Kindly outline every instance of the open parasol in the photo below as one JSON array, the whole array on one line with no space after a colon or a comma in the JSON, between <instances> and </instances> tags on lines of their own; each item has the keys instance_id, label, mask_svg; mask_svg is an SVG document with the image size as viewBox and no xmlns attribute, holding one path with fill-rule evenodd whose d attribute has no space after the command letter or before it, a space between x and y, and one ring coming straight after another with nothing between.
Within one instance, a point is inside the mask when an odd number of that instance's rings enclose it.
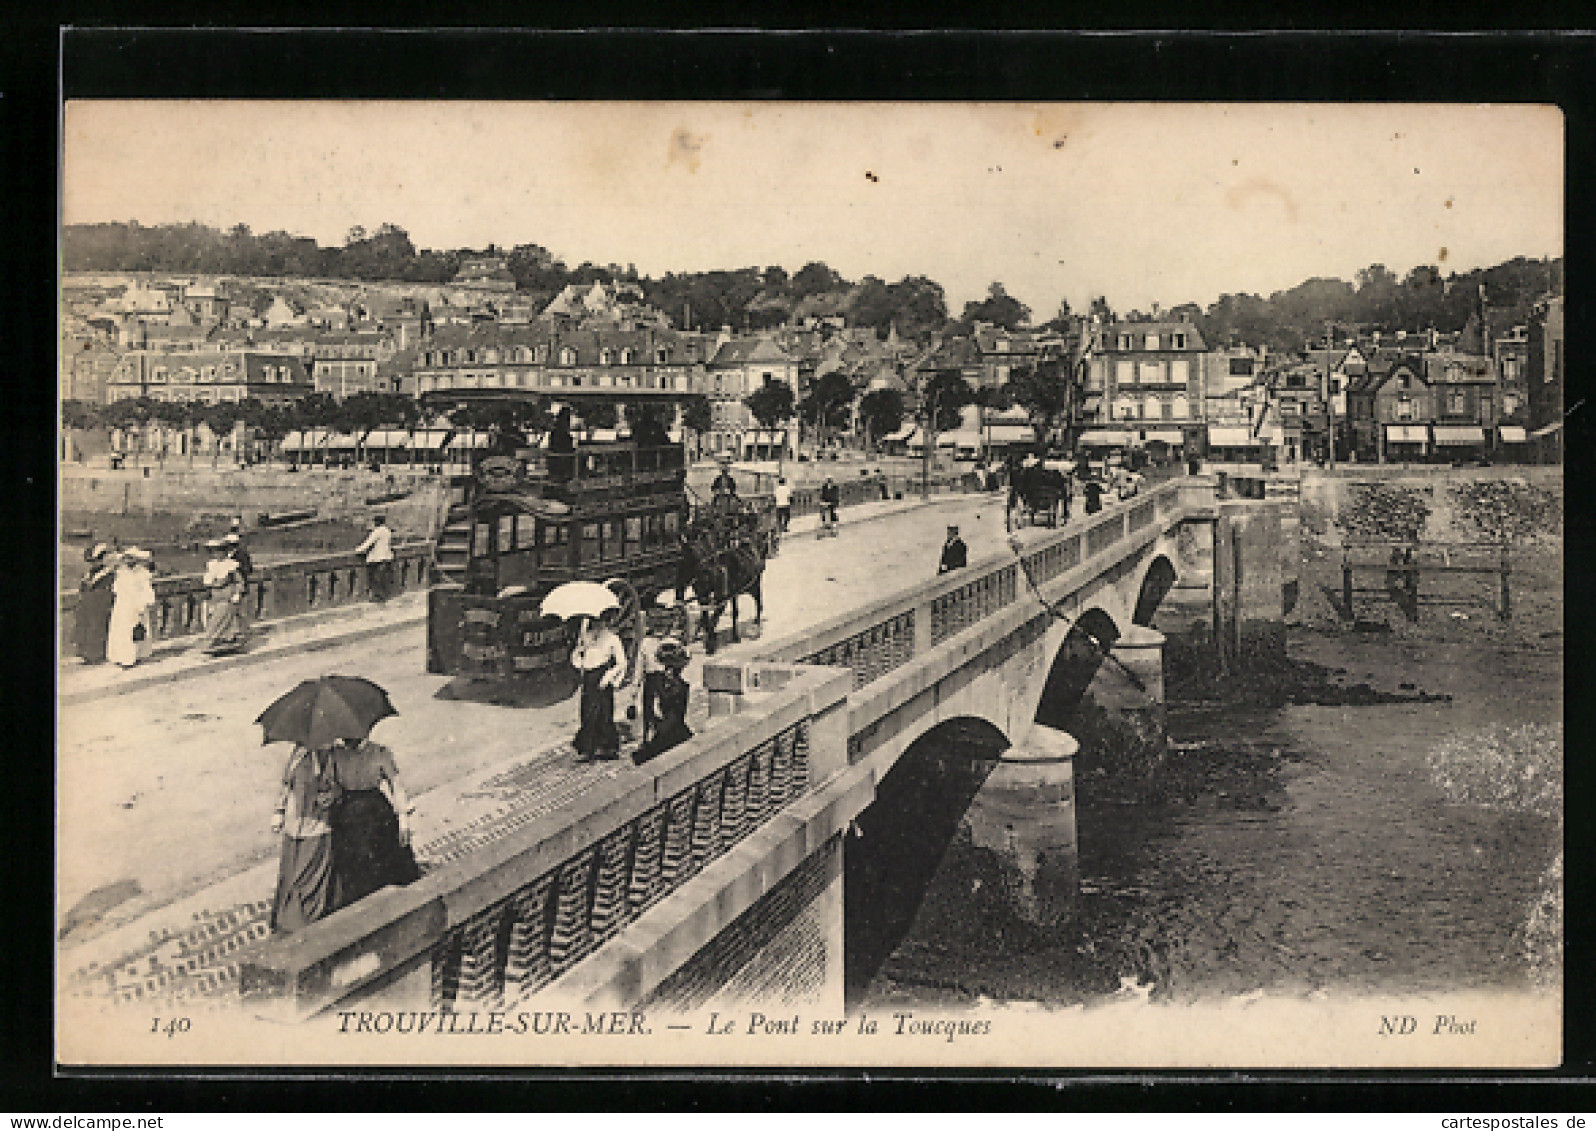
<instances>
[{"instance_id":1,"label":"open parasol","mask_svg":"<svg viewBox=\"0 0 1596 1131\"><path fill-rule=\"evenodd\" d=\"M363 741L377 721L398 714L384 689L365 678L331 675L303 682L268 706L256 720L264 728L263 743L294 742L309 749L325 749L339 740Z\"/></svg>"},{"instance_id":2,"label":"open parasol","mask_svg":"<svg viewBox=\"0 0 1596 1131\"><path fill-rule=\"evenodd\" d=\"M540 612L545 616L557 616L563 618L582 617L597 618L607 611L620 609L620 602L615 592L604 585L588 581L574 581L562 584L550 592L541 603Z\"/></svg>"}]
</instances>

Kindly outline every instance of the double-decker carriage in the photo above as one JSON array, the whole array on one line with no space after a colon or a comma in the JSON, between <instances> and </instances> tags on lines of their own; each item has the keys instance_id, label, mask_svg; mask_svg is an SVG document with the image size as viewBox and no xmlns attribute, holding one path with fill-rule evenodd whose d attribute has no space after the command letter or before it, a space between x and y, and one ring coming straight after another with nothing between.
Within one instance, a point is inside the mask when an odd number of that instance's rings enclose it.
<instances>
[{"instance_id":1,"label":"double-decker carriage","mask_svg":"<svg viewBox=\"0 0 1596 1131\"><path fill-rule=\"evenodd\" d=\"M427 670L432 673L501 680L530 674L567 663L572 634L564 621L540 615L541 600L556 586L579 578L609 585L622 603L615 625L628 651L628 683L633 679L643 627L641 608L655 593L676 585L687 508L684 453L680 445L653 447L618 441L578 444L573 454L552 454L533 449L481 457L471 474L454 477L448 521L438 543L436 564L442 579L429 593Z\"/></svg>"}]
</instances>

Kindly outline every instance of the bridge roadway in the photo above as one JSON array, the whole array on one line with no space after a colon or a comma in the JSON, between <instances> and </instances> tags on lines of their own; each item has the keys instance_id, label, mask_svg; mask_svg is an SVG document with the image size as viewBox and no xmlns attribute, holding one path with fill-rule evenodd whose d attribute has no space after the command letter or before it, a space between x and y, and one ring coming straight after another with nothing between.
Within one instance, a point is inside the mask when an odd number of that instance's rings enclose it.
<instances>
[{"instance_id":1,"label":"bridge roadway","mask_svg":"<svg viewBox=\"0 0 1596 1131\"><path fill-rule=\"evenodd\" d=\"M273 698L302 679L332 672L368 676L388 689L401 715L382 724L376 737L393 747L417 806L415 841L424 863L451 859L508 823L519 825L600 781L629 771L630 762L579 767L565 741L576 728L576 698L496 703L448 679L424 673L423 599L410 595L414 626L379 636L218 670L63 709L59 736L58 889L66 925L62 967L69 980L95 963L100 974L133 951L149 951L152 935L200 931L205 939L238 938L237 947L264 933L263 902L272 894L277 843L267 826L286 747L262 747L254 718ZM946 522L958 523L974 560L1004 549L1002 496L950 496L868 517L847 511L839 538L815 539L801 520L767 569L764 637L772 640L933 577ZM224 944L201 968L225 970L231 949ZM705 711L696 662L690 670L700 725ZM212 931L205 925L231 909L237 922ZM719 653L727 659L759 647L749 641ZM106 989L98 975L81 983L79 990Z\"/></svg>"}]
</instances>

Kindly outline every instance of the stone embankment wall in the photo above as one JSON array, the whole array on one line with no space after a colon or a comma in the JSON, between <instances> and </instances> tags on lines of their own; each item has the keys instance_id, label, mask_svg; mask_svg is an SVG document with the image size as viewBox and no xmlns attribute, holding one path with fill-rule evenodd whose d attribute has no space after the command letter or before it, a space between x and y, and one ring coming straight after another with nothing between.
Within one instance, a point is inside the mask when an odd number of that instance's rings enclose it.
<instances>
[{"instance_id":1,"label":"stone embankment wall","mask_svg":"<svg viewBox=\"0 0 1596 1131\"><path fill-rule=\"evenodd\" d=\"M1336 520L1354 497L1358 484L1370 483L1417 492L1431 511L1420 537L1426 541L1465 542L1482 540L1480 531L1458 514L1453 488L1463 484L1487 482L1520 483L1554 496L1560 503L1563 497L1562 467L1553 465L1535 465L1460 469L1437 467L1424 469L1384 467L1344 468L1331 474L1315 469L1305 469L1301 476L1301 524L1303 535L1329 545L1340 545L1343 533Z\"/></svg>"},{"instance_id":2,"label":"stone embankment wall","mask_svg":"<svg viewBox=\"0 0 1596 1131\"><path fill-rule=\"evenodd\" d=\"M314 469L291 473L282 469L223 470L174 467L145 474L139 469L120 471L75 469L63 467L60 506L66 515L93 514L134 515L178 514L188 516L211 513L240 516L247 528L254 526L260 512L277 513L314 508L321 519L347 518L360 521L380 509L396 530L417 537L434 537L447 487L439 476L401 469L376 474L368 470L337 471ZM407 490L412 493L404 499L373 505L366 500L391 492Z\"/></svg>"}]
</instances>

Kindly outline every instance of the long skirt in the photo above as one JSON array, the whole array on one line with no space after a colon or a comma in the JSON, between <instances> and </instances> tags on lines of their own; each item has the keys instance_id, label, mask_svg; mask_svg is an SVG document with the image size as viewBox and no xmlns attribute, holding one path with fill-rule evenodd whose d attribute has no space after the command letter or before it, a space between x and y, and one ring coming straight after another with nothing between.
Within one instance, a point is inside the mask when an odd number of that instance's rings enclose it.
<instances>
[{"instance_id":1,"label":"long skirt","mask_svg":"<svg viewBox=\"0 0 1596 1131\"><path fill-rule=\"evenodd\" d=\"M599 668L583 671L579 712L580 726L574 742L578 756L583 759L618 757L620 739L614 720L614 688L600 688L600 681L613 665L612 661Z\"/></svg>"},{"instance_id":2,"label":"long skirt","mask_svg":"<svg viewBox=\"0 0 1596 1131\"><path fill-rule=\"evenodd\" d=\"M287 933L301 929L323 917L333 909L332 837L326 834L304 838L284 836L277 888L269 925L274 932Z\"/></svg>"},{"instance_id":3,"label":"long skirt","mask_svg":"<svg viewBox=\"0 0 1596 1131\"><path fill-rule=\"evenodd\" d=\"M89 589L81 592L76 612L74 638L76 654L87 663L102 663L106 661L109 626L114 600L110 587L106 585Z\"/></svg>"},{"instance_id":4,"label":"long skirt","mask_svg":"<svg viewBox=\"0 0 1596 1131\"><path fill-rule=\"evenodd\" d=\"M386 886L409 884L420 878L421 873L411 848L400 841L398 819L386 795L380 789L343 792L329 815L329 822L333 830L332 841L333 909L343 908Z\"/></svg>"},{"instance_id":5,"label":"long skirt","mask_svg":"<svg viewBox=\"0 0 1596 1131\"><path fill-rule=\"evenodd\" d=\"M108 627L107 656L110 661L125 667L130 667L151 654L154 642L147 608L137 610L124 607L127 602L117 602L114 606ZM135 629L143 629L143 638L135 640Z\"/></svg>"},{"instance_id":6,"label":"long skirt","mask_svg":"<svg viewBox=\"0 0 1596 1131\"><path fill-rule=\"evenodd\" d=\"M218 654L238 651L243 647L245 636L239 611L240 605L234 603L225 594L209 599L206 610L207 636L204 648L205 652Z\"/></svg>"}]
</instances>

